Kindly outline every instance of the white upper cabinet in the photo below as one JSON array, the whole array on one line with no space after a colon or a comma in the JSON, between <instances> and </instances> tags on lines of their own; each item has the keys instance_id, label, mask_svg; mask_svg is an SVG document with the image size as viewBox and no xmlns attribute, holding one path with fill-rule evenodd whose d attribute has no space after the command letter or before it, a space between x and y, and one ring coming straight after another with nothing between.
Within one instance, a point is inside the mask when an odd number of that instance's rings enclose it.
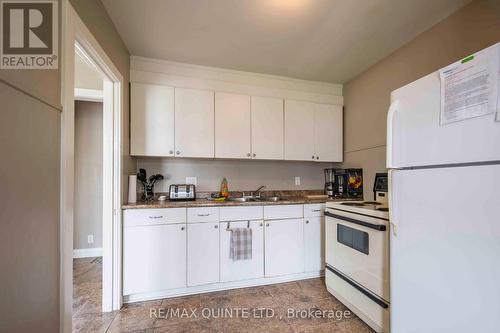
<instances>
[{"instance_id":1,"label":"white upper cabinet","mask_svg":"<svg viewBox=\"0 0 500 333\"><path fill-rule=\"evenodd\" d=\"M191 157L214 158L214 92L206 90L175 88L175 157Z\"/></svg>"},{"instance_id":2,"label":"white upper cabinet","mask_svg":"<svg viewBox=\"0 0 500 333\"><path fill-rule=\"evenodd\" d=\"M215 157L220 158L251 158L251 123L250 96L246 95L215 92Z\"/></svg>"},{"instance_id":3,"label":"white upper cabinet","mask_svg":"<svg viewBox=\"0 0 500 333\"><path fill-rule=\"evenodd\" d=\"M310 102L290 100L285 100L285 119L284 123L285 139L285 146L284 151L286 160L306 160L310 161L315 159L314 142L314 116L315 104Z\"/></svg>"},{"instance_id":4,"label":"white upper cabinet","mask_svg":"<svg viewBox=\"0 0 500 333\"><path fill-rule=\"evenodd\" d=\"M251 127L252 149L252 158L257 159L266 159L279 160L284 158L283 133L283 99L275 98L251 96Z\"/></svg>"},{"instance_id":5,"label":"white upper cabinet","mask_svg":"<svg viewBox=\"0 0 500 333\"><path fill-rule=\"evenodd\" d=\"M343 134L342 130L343 126L342 110L342 106L322 104L315 104L314 121L314 152L315 160L329 162L341 162L343 159Z\"/></svg>"},{"instance_id":6,"label":"white upper cabinet","mask_svg":"<svg viewBox=\"0 0 500 333\"><path fill-rule=\"evenodd\" d=\"M135 83L131 83L131 134L131 155L140 156L174 156L174 88L168 86L149 84Z\"/></svg>"}]
</instances>

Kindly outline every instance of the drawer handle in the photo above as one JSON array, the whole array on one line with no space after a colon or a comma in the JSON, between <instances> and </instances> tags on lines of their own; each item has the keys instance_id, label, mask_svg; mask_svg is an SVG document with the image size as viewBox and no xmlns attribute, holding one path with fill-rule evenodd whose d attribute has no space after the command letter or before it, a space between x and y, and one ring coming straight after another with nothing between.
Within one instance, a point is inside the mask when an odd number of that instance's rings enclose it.
<instances>
[{"instance_id":1,"label":"drawer handle","mask_svg":"<svg viewBox=\"0 0 500 333\"><path fill-rule=\"evenodd\" d=\"M163 216L149 216L150 219L158 219L163 218Z\"/></svg>"},{"instance_id":2,"label":"drawer handle","mask_svg":"<svg viewBox=\"0 0 500 333\"><path fill-rule=\"evenodd\" d=\"M181 230L185 230L185 227L181 227Z\"/></svg>"},{"instance_id":3,"label":"drawer handle","mask_svg":"<svg viewBox=\"0 0 500 333\"><path fill-rule=\"evenodd\" d=\"M197 214L197 216L202 217L206 217L211 215L208 213L206 214Z\"/></svg>"},{"instance_id":4,"label":"drawer handle","mask_svg":"<svg viewBox=\"0 0 500 333\"><path fill-rule=\"evenodd\" d=\"M319 209L316 209L311 211L315 212L320 212L323 210Z\"/></svg>"}]
</instances>

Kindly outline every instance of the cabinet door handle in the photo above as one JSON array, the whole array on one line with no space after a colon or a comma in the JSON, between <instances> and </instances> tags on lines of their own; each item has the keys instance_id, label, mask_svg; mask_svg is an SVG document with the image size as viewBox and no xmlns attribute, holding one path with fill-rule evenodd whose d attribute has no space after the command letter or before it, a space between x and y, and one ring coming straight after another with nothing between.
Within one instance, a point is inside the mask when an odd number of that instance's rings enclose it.
<instances>
[{"instance_id":1,"label":"cabinet door handle","mask_svg":"<svg viewBox=\"0 0 500 333\"><path fill-rule=\"evenodd\" d=\"M314 157L316 156L312 156L312 159L316 158Z\"/></svg>"},{"instance_id":2,"label":"cabinet door handle","mask_svg":"<svg viewBox=\"0 0 500 333\"><path fill-rule=\"evenodd\" d=\"M266 223L266 227L269 227L269 223Z\"/></svg>"},{"instance_id":3,"label":"cabinet door handle","mask_svg":"<svg viewBox=\"0 0 500 333\"><path fill-rule=\"evenodd\" d=\"M202 217L206 217L211 215L208 213L206 214L197 214L197 216Z\"/></svg>"},{"instance_id":4,"label":"cabinet door handle","mask_svg":"<svg viewBox=\"0 0 500 333\"><path fill-rule=\"evenodd\" d=\"M318 157L317 155L316 160L319 160L319 156Z\"/></svg>"},{"instance_id":5,"label":"cabinet door handle","mask_svg":"<svg viewBox=\"0 0 500 333\"><path fill-rule=\"evenodd\" d=\"M163 216L149 216L150 219L158 219L163 218Z\"/></svg>"},{"instance_id":6,"label":"cabinet door handle","mask_svg":"<svg viewBox=\"0 0 500 333\"><path fill-rule=\"evenodd\" d=\"M306 224L309 224L309 222L310 221L306 220Z\"/></svg>"},{"instance_id":7,"label":"cabinet door handle","mask_svg":"<svg viewBox=\"0 0 500 333\"><path fill-rule=\"evenodd\" d=\"M169 154L173 154L174 152L175 151L171 150L170 149Z\"/></svg>"},{"instance_id":8,"label":"cabinet door handle","mask_svg":"<svg viewBox=\"0 0 500 333\"><path fill-rule=\"evenodd\" d=\"M180 151L176 151L176 154L179 155L180 155Z\"/></svg>"},{"instance_id":9,"label":"cabinet door handle","mask_svg":"<svg viewBox=\"0 0 500 333\"><path fill-rule=\"evenodd\" d=\"M185 227L181 227L181 230L185 230Z\"/></svg>"},{"instance_id":10,"label":"cabinet door handle","mask_svg":"<svg viewBox=\"0 0 500 333\"><path fill-rule=\"evenodd\" d=\"M247 157L251 157L251 154L249 153L247 153Z\"/></svg>"},{"instance_id":11,"label":"cabinet door handle","mask_svg":"<svg viewBox=\"0 0 500 333\"><path fill-rule=\"evenodd\" d=\"M258 225L262 227L263 225L263 223L261 223Z\"/></svg>"},{"instance_id":12,"label":"cabinet door handle","mask_svg":"<svg viewBox=\"0 0 500 333\"><path fill-rule=\"evenodd\" d=\"M218 229L218 225L214 225L214 228L217 229Z\"/></svg>"},{"instance_id":13,"label":"cabinet door handle","mask_svg":"<svg viewBox=\"0 0 500 333\"><path fill-rule=\"evenodd\" d=\"M253 157L256 157L256 155L257 154L253 153Z\"/></svg>"}]
</instances>

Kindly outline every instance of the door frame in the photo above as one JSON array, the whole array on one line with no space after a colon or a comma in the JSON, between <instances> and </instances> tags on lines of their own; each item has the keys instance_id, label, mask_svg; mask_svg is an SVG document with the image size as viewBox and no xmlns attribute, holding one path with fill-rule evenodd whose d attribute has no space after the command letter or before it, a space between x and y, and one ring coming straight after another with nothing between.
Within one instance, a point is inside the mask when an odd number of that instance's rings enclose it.
<instances>
[{"instance_id":1,"label":"door frame","mask_svg":"<svg viewBox=\"0 0 500 333\"><path fill-rule=\"evenodd\" d=\"M61 153L60 248L60 332L71 332L72 328L73 261L73 227L74 193L74 84L75 51L87 57L104 79L103 86L103 259L102 308L104 312L120 309L122 304L121 281L121 208L122 201L121 188L121 130L124 89L123 77L114 64L67 0L61 0L62 16L61 79L61 101L63 108L61 123Z\"/></svg>"}]
</instances>

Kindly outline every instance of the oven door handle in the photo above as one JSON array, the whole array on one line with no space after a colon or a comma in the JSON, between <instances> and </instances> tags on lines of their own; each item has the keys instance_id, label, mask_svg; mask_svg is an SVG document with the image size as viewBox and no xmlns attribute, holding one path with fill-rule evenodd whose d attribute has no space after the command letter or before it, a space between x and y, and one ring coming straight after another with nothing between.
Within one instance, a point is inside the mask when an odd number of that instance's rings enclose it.
<instances>
[{"instance_id":1,"label":"oven door handle","mask_svg":"<svg viewBox=\"0 0 500 333\"><path fill-rule=\"evenodd\" d=\"M386 226L384 225L380 225L367 222L361 221L351 218L335 214L329 212L325 212L324 215L330 217L342 220L351 223L359 225L379 231L386 231Z\"/></svg>"}]
</instances>

